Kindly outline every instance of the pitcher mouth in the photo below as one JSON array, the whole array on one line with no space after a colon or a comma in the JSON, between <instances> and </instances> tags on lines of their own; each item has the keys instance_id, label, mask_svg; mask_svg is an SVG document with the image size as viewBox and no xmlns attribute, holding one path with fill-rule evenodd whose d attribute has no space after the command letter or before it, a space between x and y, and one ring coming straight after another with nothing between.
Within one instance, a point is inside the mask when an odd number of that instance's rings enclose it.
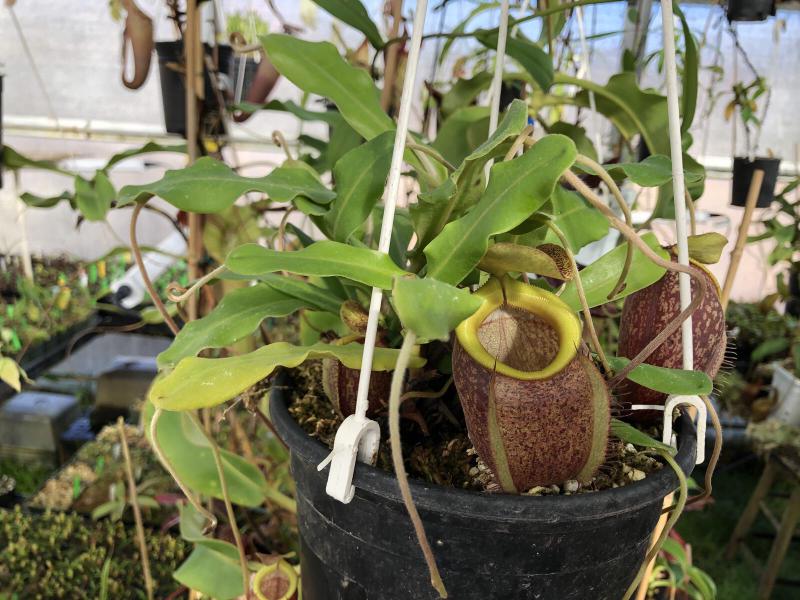
<instances>
[{"instance_id":1,"label":"pitcher mouth","mask_svg":"<svg viewBox=\"0 0 800 600\"><path fill-rule=\"evenodd\" d=\"M474 294L483 298L483 304L475 313L456 327L457 340L474 361L488 369L518 380L537 380L548 379L566 368L575 357L581 338L582 324L570 307L554 294L508 277L500 279L492 278ZM495 332L502 330L504 326L499 322L511 323L509 331L502 331L504 339L498 340Z\"/></svg>"}]
</instances>

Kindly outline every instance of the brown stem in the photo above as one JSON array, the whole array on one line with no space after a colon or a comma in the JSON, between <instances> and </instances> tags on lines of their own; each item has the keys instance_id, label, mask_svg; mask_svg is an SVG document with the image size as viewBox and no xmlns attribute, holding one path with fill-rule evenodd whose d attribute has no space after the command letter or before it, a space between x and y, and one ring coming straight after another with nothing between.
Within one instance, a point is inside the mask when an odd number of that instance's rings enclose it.
<instances>
[{"instance_id":1,"label":"brown stem","mask_svg":"<svg viewBox=\"0 0 800 600\"><path fill-rule=\"evenodd\" d=\"M136 232L138 217L145 204L136 204L133 210L130 223L130 240L132 252L146 288L154 304L172 333L176 336L180 330L168 312L165 306L158 295L146 270L143 260L141 251L138 244Z\"/></svg>"},{"instance_id":2,"label":"brown stem","mask_svg":"<svg viewBox=\"0 0 800 600\"><path fill-rule=\"evenodd\" d=\"M274 425L268 417L261 410L257 405L253 404L249 406L248 405L248 409L254 413L270 431L281 444L288 450L288 446L278 433Z\"/></svg>"},{"instance_id":3,"label":"brown stem","mask_svg":"<svg viewBox=\"0 0 800 600\"><path fill-rule=\"evenodd\" d=\"M611 369L604 352L594 325L591 313L582 283L581 276L575 259L565 235L557 225L550 220L547 225L558 237L569 260L575 283L576 291L581 303L584 320L588 329L593 345L606 373L610 373Z\"/></svg>"},{"instance_id":4,"label":"brown stem","mask_svg":"<svg viewBox=\"0 0 800 600\"><path fill-rule=\"evenodd\" d=\"M686 504L693 504L707 499L712 496L713 486L713 476L721 453L723 441L723 436L722 429L717 412L706 395L701 396L706 406L708 414L711 418L715 433L714 447L705 472L704 481L704 488L703 492L697 495L690 497Z\"/></svg>"},{"instance_id":5,"label":"brown stem","mask_svg":"<svg viewBox=\"0 0 800 600\"><path fill-rule=\"evenodd\" d=\"M688 190L689 189L685 189L685 200L689 215L690 221L690 235L696 235L696 219L695 204Z\"/></svg>"},{"instance_id":6,"label":"brown stem","mask_svg":"<svg viewBox=\"0 0 800 600\"><path fill-rule=\"evenodd\" d=\"M451 173L457 168L448 161L437 151L431 147L411 141L406 141L406 147L418 153L424 154L431 157L446 168Z\"/></svg>"},{"instance_id":7,"label":"brown stem","mask_svg":"<svg viewBox=\"0 0 800 600\"><path fill-rule=\"evenodd\" d=\"M520 148L525 145L526 142L534 131L534 127L531 125L527 125L516 138L509 149L504 158L504 161L510 160L516 155Z\"/></svg>"},{"instance_id":8,"label":"brown stem","mask_svg":"<svg viewBox=\"0 0 800 600\"><path fill-rule=\"evenodd\" d=\"M283 150L287 160L291 161L295 160L291 153L287 142L284 136L280 130L276 130L272 132L272 140L277 146Z\"/></svg>"},{"instance_id":9,"label":"brown stem","mask_svg":"<svg viewBox=\"0 0 800 600\"><path fill-rule=\"evenodd\" d=\"M214 439L199 422L196 416L192 415L198 427L203 433L209 443L214 459L218 476L220 481L220 486L229 522L238 552L241 571L243 582L243 594L245 598L249 598L250 577L245 550L240 531L237 524L235 514L230 497L221 457L219 449Z\"/></svg>"},{"instance_id":10,"label":"brown stem","mask_svg":"<svg viewBox=\"0 0 800 600\"><path fill-rule=\"evenodd\" d=\"M385 49L385 63L383 83L380 101L382 110L387 113L391 106L395 83L400 45L394 44ZM402 20L402 0L391 0L392 20L392 25L389 37L393 39L397 38Z\"/></svg>"},{"instance_id":11,"label":"brown stem","mask_svg":"<svg viewBox=\"0 0 800 600\"><path fill-rule=\"evenodd\" d=\"M153 582L151 574L146 540L140 506L139 505L135 479L133 471L131 458L125 432L125 425L123 417L119 417L117 423L127 479L128 483L130 503L133 509L137 539L140 547L142 568L147 596L148 600L153 600Z\"/></svg>"},{"instance_id":12,"label":"brown stem","mask_svg":"<svg viewBox=\"0 0 800 600\"><path fill-rule=\"evenodd\" d=\"M393 465L404 504L414 527L417 538L429 570L432 585L437 591L441 598L447 598L447 592L438 570L435 557L429 543L420 517L413 500L403 460L400 430L400 415L401 395L405 373L407 368L411 353L416 342L416 335L409 330L405 335L403 343L400 349L392 379L389 406L389 420L391 452Z\"/></svg>"},{"instance_id":13,"label":"brown stem","mask_svg":"<svg viewBox=\"0 0 800 600\"><path fill-rule=\"evenodd\" d=\"M616 183L607 171L598 163L589 157L579 154L576 159L576 163L585 165L594 171L606 185L611 193L624 216L626 224L633 229L633 222L630 210L619 188ZM624 264L618 280L607 297L610 300L619 294L624 289L625 283L632 263L634 247L630 244L627 244L626 255Z\"/></svg>"},{"instance_id":14,"label":"brown stem","mask_svg":"<svg viewBox=\"0 0 800 600\"><path fill-rule=\"evenodd\" d=\"M696 268L679 264L662 258L645 243L633 229L614 215L613 211L578 177L567 169L563 175L564 179L574 187L587 201L604 214L611 224L617 229L648 258L657 265L669 271L689 274L698 286L697 293L692 295L692 299L689 305L674 319L623 368L609 382L609 386L613 388L626 378L631 371L641 364L679 328L684 321L691 316L702 300L707 288L705 277Z\"/></svg>"}]
</instances>

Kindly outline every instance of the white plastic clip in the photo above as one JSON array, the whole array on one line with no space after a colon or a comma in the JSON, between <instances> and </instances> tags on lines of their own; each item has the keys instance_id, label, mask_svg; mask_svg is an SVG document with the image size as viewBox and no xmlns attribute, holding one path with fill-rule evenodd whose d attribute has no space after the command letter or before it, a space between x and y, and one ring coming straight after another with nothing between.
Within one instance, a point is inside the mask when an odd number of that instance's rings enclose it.
<instances>
[{"instance_id":1,"label":"white plastic clip","mask_svg":"<svg viewBox=\"0 0 800 600\"><path fill-rule=\"evenodd\" d=\"M357 458L370 464L375 463L380 441L379 424L367 418L369 385L383 293L382 288L374 287L371 295L357 393L355 413L344 420L337 431L332 452L317 468L321 470L331 463L326 489L327 494L344 503L349 503L356 492L352 482ZM378 247L380 253L389 254L396 204L400 196L402 168L421 48L422 37L427 9L427 0L417 0L412 35L398 113L397 126L390 167L385 192L384 211Z\"/></svg>"},{"instance_id":2,"label":"white plastic clip","mask_svg":"<svg viewBox=\"0 0 800 600\"><path fill-rule=\"evenodd\" d=\"M696 464L702 464L705 459L705 443L707 420L707 408L702 399L698 396L680 395L682 396L669 396L664 408L664 416L662 441L666 444L674 445L672 427L672 413L676 406L683 405L693 406L697 410L696 431L697 438L696 453Z\"/></svg>"},{"instance_id":3,"label":"white plastic clip","mask_svg":"<svg viewBox=\"0 0 800 600\"><path fill-rule=\"evenodd\" d=\"M352 483L356 461L358 459L368 464L374 464L376 460L380 441L380 430L377 422L354 414L347 417L340 426L335 437L333 450L317 467L320 472L329 464L331 465L326 486L326 494L346 504L354 498L355 488Z\"/></svg>"},{"instance_id":4,"label":"white plastic clip","mask_svg":"<svg viewBox=\"0 0 800 600\"><path fill-rule=\"evenodd\" d=\"M680 405L688 405L693 407L697 410L696 433L697 437L696 454L696 464L702 464L705 459L705 441L707 425L707 408L700 396L679 395L681 396L670 395L664 405L632 405L630 410L655 410L664 412L662 442L666 444L677 448L677 441L672 429L672 415L675 408Z\"/></svg>"}]
</instances>

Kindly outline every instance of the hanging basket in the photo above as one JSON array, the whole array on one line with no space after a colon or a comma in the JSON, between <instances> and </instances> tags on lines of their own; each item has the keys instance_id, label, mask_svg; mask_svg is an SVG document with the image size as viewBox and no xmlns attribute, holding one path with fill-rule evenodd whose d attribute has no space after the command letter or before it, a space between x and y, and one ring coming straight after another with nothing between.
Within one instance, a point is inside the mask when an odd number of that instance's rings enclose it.
<instances>
[{"instance_id":1,"label":"hanging basket","mask_svg":"<svg viewBox=\"0 0 800 600\"><path fill-rule=\"evenodd\" d=\"M480 493L411 481L411 489L450 597L460 600L506 600L582 598L619 600L634 578L648 548L665 496L677 488L677 478L670 468L663 468L641 481L619 488L569 496L528 496ZM327 474L316 469L330 450L304 432L287 411L288 396L285 383L273 387L269 412L280 435L290 448L292 473L296 484L301 552L301 569L304 597L314 600L438 599L438 595L431 587L428 572L393 474L359 462L355 475L356 496L347 506L325 494ZM680 421L677 461L688 477L695 463L695 429L685 414Z\"/></svg>"},{"instance_id":2,"label":"hanging basket","mask_svg":"<svg viewBox=\"0 0 800 600\"><path fill-rule=\"evenodd\" d=\"M754 22L763 21L776 14L776 4L775 0L728 0L727 5L726 12L729 22Z\"/></svg>"},{"instance_id":3,"label":"hanging basket","mask_svg":"<svg viewBox=\"0 0 800 600\"><path fill-rule=\"evenodd\" d=\"M183 41L156 42L156 50L158 55L165 128L166 132L186 136L186 98L185 77L182 71L184 58ZM207 133L213 135L224 134L224 126L220 115L225 109L220 106L208 69L204 67L204 98L200 106L201 123L213 123L211 129L203 129ZM228 75L233 56L232 47L225 45L217 45L219 71ZM212 56L213 48L204 44L204 52L206 56Z\"/></svg>"},{"instance_id":4,"label":"hanging basket","mask_svg":"<svg viewBox=\"0 0 800 600\"><path fill-rule=\"evenodd\" d=\"M731 205L745 207L751 181L755 170L760 169L765 173L756 205L757 208L765 208L770 206L774 198L774 192L777 181L781 159L760 157L751 160L745 157L735 157L733 161L733 172Z\"/></svg>"}]
</instances>

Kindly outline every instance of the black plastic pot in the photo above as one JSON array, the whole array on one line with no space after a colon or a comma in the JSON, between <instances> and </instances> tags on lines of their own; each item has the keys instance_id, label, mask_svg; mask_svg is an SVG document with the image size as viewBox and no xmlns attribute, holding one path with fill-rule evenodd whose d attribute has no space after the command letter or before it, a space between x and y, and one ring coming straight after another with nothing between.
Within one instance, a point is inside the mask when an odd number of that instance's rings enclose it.
<instances>
[{"instance_id":1,"label":"black plastic pot","mask_svg":"<svg viewBox=\"0 0 800 600\"><path fill-rule=\"evenodd\" d=\"M186 104L185 79L183 74L172 67L184 63L182 40L176 41L156 42L155 46L158 56L165 126L166 132L186 136ZM224 133L221 120L218 116L224 108L220 106L207 69L204 69L204 99L200 108L201 123L211 121L215 124L208 133L217 135ZM217 47L220 71L228 74L233 54L230 46L222 45ZM204 51L209 57L214 49L206 45Z\"/></svg>"},{"instance_id":2,"label":"black plastic pot","mask_svg":"<svg viewBox=\"0 0 800 600\"><path fill-rule=\"evenodd\" d=\"M745 206L750 184L755 170L760 169L764 171L764 177L756 205L759 209L769 207L774 198L774 192L779 172L781 158L771 158L757 157L752 161L744 157L734 157L733 164L732 198L731 203L735 206Z\"/></svg>"},{"instance_id":3,"label":"black plastic pot","mask_svg":"<svg viewBox=\"0 0 800 600\"><path fill-rule=\"evenodd\" d=\"M775 0L727 0L727 17L730 22L744 22L763 21L776 14L776 4Z\"/></svg>"},{"instance_id":4,"label":"black plastic pot","mask_svg":"<svg viewBox=\"0 0 800 600\"><path fill-rule=\"evenodd\" d=\"M629 486L590 494L536 497L480 493L411 482L412 492L450 597L459 600L578 600L619 600L634 578L647 550L665 496L677 487L677 477L667 468ZM303 595L306 600L422 600L439 598L431 586L427 570L394 477L382 470L359 463L355 475L356 494L350 505L341 504L324 493L328 471L318 472L316 467L330 451L303 431L286 411L287 392L281 387L273 387L270 404L272 421L290 449L292 471L296 485L300 536ZM693 469L696 443L694 427L688 417L681 418L678 462L687 474Z\"/></svg>"},{"instance_id":5,"label":"black plastic pot","mask_svg":"<svg viewBox=\"0 0 800 600\"><path fill-rule=\"evenodd\" d=\"M4 78L2 74L0 74L0 190L3 186L3 167L4 161L2 160L3 150L3 138L2 133L3 129L2 124L2 108L3 86L3 80Z\"/></svg>"},{"instance_id":6,"label":"black plastic pot","mask_svg":"<svg viewBox=\"0 0 800 600\"><path fill-rule=\"evenodd\" d=\"M800 265L795 265L788 271L788 288L789 296L786 302L786 313L796 317L800 317Z\"/></svg>"}]
</instances>

